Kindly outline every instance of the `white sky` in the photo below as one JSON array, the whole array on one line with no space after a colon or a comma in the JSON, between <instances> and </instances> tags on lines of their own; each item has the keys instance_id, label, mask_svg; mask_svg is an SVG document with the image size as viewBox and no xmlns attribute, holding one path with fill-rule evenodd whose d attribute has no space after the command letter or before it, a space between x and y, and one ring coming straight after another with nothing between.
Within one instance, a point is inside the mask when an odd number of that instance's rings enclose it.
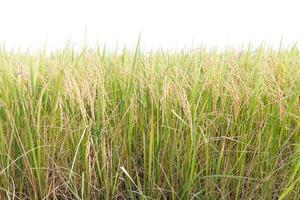
<instances>
[{"instance_id":1,"label":"white sky","mask_svg":"<svg viewBox=\"0 0 300 200\"><path fill-rule=\"evenodd\" d=\"M113 48L117 43L121 46L133 47L137 40L139 33L142 32L141 46L148 49L155 48L172 48L197 47L201 45L223 47L227 46L239 47L250 42L255 45L265 42L278 48L281 37L283 37L283 43L287 45L297 42L300 38L300 1L282 0L177 0L90 0L0 0L0 43L4 43L8 47L37 48L46 43L49 49L55 49L64 46L67 40L71 40L74 44L82 44L87 29L86 37L91 45L96 44L97 41Z\"/></svg>"}]
</instances>

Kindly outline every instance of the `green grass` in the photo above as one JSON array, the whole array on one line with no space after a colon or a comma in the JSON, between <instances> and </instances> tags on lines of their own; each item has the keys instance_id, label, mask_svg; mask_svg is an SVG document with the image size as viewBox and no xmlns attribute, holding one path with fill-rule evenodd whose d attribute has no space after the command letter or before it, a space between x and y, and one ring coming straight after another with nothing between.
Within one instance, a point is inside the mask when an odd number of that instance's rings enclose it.
<instances>
[{"instance_id":1,"label":"green grass","mask_svg":"<svg viewBox=\"0 0 300 200\"><path fill-rule=\"evenodd\" d=\"M202 49L192 51L156 51L149 53L138 50L125 50L120 53L109 52L104 49L83 49L79 54L71 48L66 48L50 55L43 53L30 54L10 52L2 48L0 52L0 199L186 199L300 199L300 51L296 48L273 50L262 46L253 51L248 48L242 51L232 50L219 51Z\"/></svg>"}]
</instances>

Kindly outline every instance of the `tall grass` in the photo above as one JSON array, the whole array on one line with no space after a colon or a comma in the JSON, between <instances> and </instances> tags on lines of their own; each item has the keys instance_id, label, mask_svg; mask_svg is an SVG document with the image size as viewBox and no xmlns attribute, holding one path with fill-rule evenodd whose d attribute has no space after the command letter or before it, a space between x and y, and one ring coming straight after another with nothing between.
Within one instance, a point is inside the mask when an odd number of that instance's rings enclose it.
<instances>
[{"instance_id":1,"label":"tall grass","mask_svg":"<svg viewBox=\"0 0 300 200\"><path fill-rule=\"evenodd\" d=\"M70 47L49 55L43 53L37 54L13 53L4 49L0 50L0 199L218 199L300 199L300 51L296 48L276 50L261 47L253 51L245 50L239 52L230 50L218 51L202 49L191 51L172 52L168 51L158 51L147 53L140 50L132 51L125 50L120 53L108 52L101 48L93 49L84 49L78 54Z\"/></svg>"}]
</instances>

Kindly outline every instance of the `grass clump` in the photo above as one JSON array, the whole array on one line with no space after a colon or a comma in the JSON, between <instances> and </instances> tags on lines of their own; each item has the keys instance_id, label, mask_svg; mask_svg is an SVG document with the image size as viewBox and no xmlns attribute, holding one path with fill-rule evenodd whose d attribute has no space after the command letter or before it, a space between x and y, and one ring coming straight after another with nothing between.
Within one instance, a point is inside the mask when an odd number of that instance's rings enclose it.
<instances>
[{"instance_id":1,"label":"grass clump","mask_svg":"<svg viewBox=\"0 0 300 200\"><path fill-rule=\"evenodd\" d=\"M78 54L69 47L50 55L15 53L1 49L0 55L0 199L237 199L299 199L300 187L300 51L296 48L276 51L262 47L253 51L247 50L239 51L225 50L220 52L201 49L194 51L171 52L159 51L148 53L138 50L134 52L125 50L120 53L107 52L103 49L85 49Z\"/></svg>"}]
</instances>

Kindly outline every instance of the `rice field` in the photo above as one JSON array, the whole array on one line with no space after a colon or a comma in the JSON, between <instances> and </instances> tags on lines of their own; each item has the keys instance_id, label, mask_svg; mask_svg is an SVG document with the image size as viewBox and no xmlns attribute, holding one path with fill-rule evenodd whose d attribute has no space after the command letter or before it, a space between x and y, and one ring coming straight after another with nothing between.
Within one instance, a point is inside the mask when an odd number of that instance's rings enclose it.
<instances>
[{"instance_id":1,"label":"rice field","mask_svg":"<svg viewBox=\"0 0 300 200\"><path fill-rule=\"evenodd\" d=\"M143 51L138 45L136 49L116 51L109 51L104 48L83 48L79 53L70 47L48 54L43 51L36 53L25 53L0 49L0 199L56 200L69 199L201 199L279 199L300 200L300 50L295 47L275 49L264 46L239 50L226 49L220 50L202 48L194 50L170 51L158 50L150 52Z\"/></svg>"}]
</instances>

